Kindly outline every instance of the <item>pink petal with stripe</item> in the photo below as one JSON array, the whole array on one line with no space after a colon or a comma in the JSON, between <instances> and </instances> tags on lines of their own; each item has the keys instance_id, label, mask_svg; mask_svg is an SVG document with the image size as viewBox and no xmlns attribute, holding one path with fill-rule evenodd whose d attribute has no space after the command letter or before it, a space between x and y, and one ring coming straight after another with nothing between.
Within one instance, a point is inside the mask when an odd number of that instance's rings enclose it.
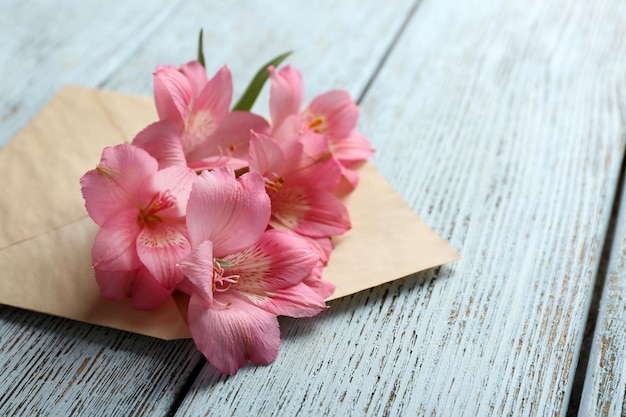
<instances>
[{"instance_id":1,"label":"pink petal with stripe","mask_svg":"<svg viewBox=\"0 0 626 417\"><path fill-rule=\"evenodd\" d=\"M255 364L266 365L274 361L277 355L280 344L280 334L278 322L276 316L247 302L234 294L221 295L214 303L209 304L195 292L190 298L188 310L189 328L197 348L208 360L211 364L224 373L232 375L249 360Z\"/></svg>"},{"instance_id":2,"label":"pink petal with stripe","mask_svg":"<svg viewBox=\"0 0 626 417\"><path fill-rule=\"evenodd\" d=\"M87 172L80 180L82 193L89 216L100 226L119 211L130 206L138 205L137 196L137 191L145 179L157 172L158 168L158 162L144 150L127 144L104 148L101 159L96 169Z\"/></svg>"},{"instance_id":3,"label":"pink petal with stripe","mask_svg":"<svg viewBox=\"0 0 626 417\"><path fill-rule=\"evenodd\" d=\"M208 239L213 242L214 256L218 258L241 251L255 243L259 238L267 226L270 214L270 202L265 190L264 180L258 173L252 172L242 175L239 179L235 179L234 171L230 168L225 167L210 171L203 171L194 181L187 208L187 224L192 246L196 247Z\"/></svg>"}]
</instances>

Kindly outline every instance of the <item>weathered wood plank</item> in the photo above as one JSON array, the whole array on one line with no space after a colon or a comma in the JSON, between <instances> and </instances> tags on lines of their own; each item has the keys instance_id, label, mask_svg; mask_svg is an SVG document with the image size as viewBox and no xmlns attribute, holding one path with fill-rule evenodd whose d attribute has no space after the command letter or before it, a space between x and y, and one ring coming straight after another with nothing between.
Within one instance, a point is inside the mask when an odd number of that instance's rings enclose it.
<instances>
[{"instance_id":1,"label":"weathered wood plank","mask_svg":"<svg viewBox=\"0 0 626 417\"><path fill-rule=\"evenodd\" d=\"M307 321L282 321L286 342L276 363L266 368L247 368L226 379L206 366L179 410L178 415L424 415L428 416L565 415L581 339L624 146L623 102L626 67L623 27L626 5L620 1L593 2L476 0L465 2L424 0L363 102L362 127L378 149L374 162L422 217L460 251L464 259L450 266L333 302L329 312Z\"/></svg>"},{"instance_id":2,"label":"weathered wood plank","mask_svg":"<svg viewBox=\"0 0 626 417\"><path fill-rule=\"evenodd\" d=\"M151 74L157 63L178 65L196 57L198 29L204 27L204 44L208 72L212 74L225 64L230 67L235 85L235 97L239 96L257 70L270 59L286 51L293 51L287 62L303 71L307 99L332 88L346 89L356 98L363 90L408 14L417 2L413 0L391 0L381 4L373 1L329 0L310 2L267 3L260 5L248 0L238 0L227 2L191 2L176 9L172 16L126 64L103 86L121 91L152 95L152 79ZM258 100L255 108L259 113L267 115L267 87Z\"/></svg>"},{"instance_id":3,"label":"weathered wood plank","mask_svg":"<svg viewBox=\"0 0 626 417\"><path fill-rule=\"evenodd\" d=\"M128 415L133 411L165 415L200 357L190 341L171 343L60 319L2 306L0 310L0 415ZM116 4L105 2L80 3L59 1L34 4L26 2L4 3L0 26L0 60L5 63L0 88L0 103L2 126L0 144L6 142L66 81L96 86L116 70L176 4L169 2L138 1ZM3 275L2 279L20 279Z\"/></svg>"},{"instance_id":4,"label":"weathered wood plank","mask_svg":"<svg viewBox=\"0 0 626 417\"><path fill-rule=\"evenodd\" d=\"M3 1L0 16L0 60L3 64L0 86L0 148L66 83L96 87L111 76L169 16L179 1L152 0L136 0L125 2L112 2L104 0L91 1L87 4L69 1L25 2L18 0Z\"/></svg>"},{"instance_id":5,"label":"weathered wood plank","mask_svg":"<svg viewBox=\"0 0 626 417\"><path fill-rule=\"evenodd\" d=\"M0 93L8 92L1 102L4 141L33 114L37 111L62 83L69 82L150 94L151 72L157 63L181 63L193 57L198 27L204 26L207 37L207 58L216 67L226 62L232 67L240 91L259 65L277 53L289 49L301 51L291 62L304 69L307 85L325 89L344 87L356 94L363 89L412 5L408 0L392 0L382 7L375 1L326 1L322 3L296 2L281 6L241 0L233 2L184 2L151 14L149 10L159 10L158 3L146 10L141 2L119 5L62 1L34 10L20 1L2 6L9 13L0 15L13 28L20 25L37 30L12 32L0 24L0 38L8 40L0 48L0 57L11 57L18 70L12 70L0 83ZM0 415L166 415L200 358L191 341L165 342L123 332L78 323L2 306L0 310ZM71 66L58 64L67 56L72 56ZM328 58L342 56L339 62Z\"/></svg>"},{"instance_id":6,"label":"weathered wood plank","mask_svg":"<svg viewBox=\"0 0 626 417\"><path fill-rule=\"evenodd\" d=\"M619 214L612 243L610 259L606 273L604 286L599 304L599 310L585 378L584 387L580 401L579 416L614 416L626 414L626 362L624 352L626 352L626 294L625 269L626 247L626 196L622 191Z\"/></svg>"},{"instance_id":7,"label":"weathered wood plank","mask_svg":"<svg viewBox=\"0 0 626 417\"><path fill-rule=\"evenodd\" d=\"M184 383L201 357L190 339L169 342L86 324L3 306L0 311L0 415L6 416L63 415L69 416L78 415L122 416L133 415L166 415Z\"/></svg>"}]
</instances>

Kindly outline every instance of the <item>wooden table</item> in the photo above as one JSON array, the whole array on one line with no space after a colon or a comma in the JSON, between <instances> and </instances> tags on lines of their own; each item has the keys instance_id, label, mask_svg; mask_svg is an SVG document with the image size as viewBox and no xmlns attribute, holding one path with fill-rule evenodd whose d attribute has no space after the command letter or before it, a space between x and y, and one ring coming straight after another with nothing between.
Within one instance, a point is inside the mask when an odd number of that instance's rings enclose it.
<instances>
[{"instance_id":1,"label":"wooden table","mask_svg":"<svg viewBox=\"0 0 626 417\"><path fill-rule=\"evenodd\" d=\"M197 353L191 340L168 342L4 306L0 307L0 415L88 415L381 416L619 415L625 408L626 372L626 211L622 196L622 167L626 130L626 3L622 1L494 0L386 0L337 0L279 2L134 0L130 1L38 1L4 0L0 8L0 144L6 143L66 83L151 95L151 72L158 63L180 64L194 58L198 29L204 27L207 65L213 71L226 62L233 72L238 96L258 65L286 50L297 51L289 61L304 72L308 99L331 88L346 88L358 99L362 110L359 127L378 150L372 161L419 215L463 254L461 261L332 302L331 309L318 317L302 320L281 319L283 345L275 363L266 367L247 366L232 377L222 376Z\"/></svg>"}]
</instances>

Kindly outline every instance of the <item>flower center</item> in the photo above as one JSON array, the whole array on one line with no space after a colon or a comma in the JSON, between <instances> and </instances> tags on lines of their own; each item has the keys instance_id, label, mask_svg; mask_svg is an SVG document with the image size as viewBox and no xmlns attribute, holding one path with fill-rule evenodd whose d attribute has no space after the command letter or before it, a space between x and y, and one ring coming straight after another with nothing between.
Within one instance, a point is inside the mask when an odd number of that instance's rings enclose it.
<instances>
[{"instance_id":1,"label":"flower center","mask_svg":"<svg viewBox=\"0 0 626 417\"><path fill-rule=\"evenodd\" d=\"M319 134L322 134L326 132L327 128L325 120L322 116L316 116L310 120L308 124L308 128L312 131Z\"/></svg>"},{"instance_id":2,"label":"flower center","mask_svg":"<svg viewBox=\"0 0 626 417\"><path fill-rule=\"evenodd\" d=\"M163 221L157 212L176 206L176 199L168 189L162 192L156 193L147 207L140 209L140 213L137 220L139 224L144 225L152 228Z\"/></svg>"},{"instance_id":3,"label":"flower center","mask_svg":"<svg viewBox=\"0 0 626 417\"><path fill-rule=\"evenodd\" d=\"M182 136L183 148L186 154L192 151L216 130L217 125L210 111L204 110L202 111L193 112L188 113L185 129Z\"/></svg>"},{"instance_id":4,"label":"flower center","mask_svg":"<svg viewBox=\"0 0 626 417\"><path fill-rule=\"evenodd\" d=\"M269 172L263 179L265 182L265 187L277 193L281 189L285 183L285 178L281 177L281 176L274 172Z\"/></svg>"},{"instance_id":5,"label":"flower center","mask_svg":"<svg viewBox=\"0 0 626 417\"><path fill-rule=\"evenodd\" d=\"M265 184L266 188L267 188L275 192L277 192L283 187L285 179L277 174L272 172L273 173L265 174L267 175L264 179Z\"/></svg>"},{"instance_id":6,"label":"flower center","mask_svg":"<svg viewBox=\"0 0 626 417\"><path fill-rule=\"evenodd\" d=\"M225 148L220 145L216 149L216 154L211 156L215 159L211 161L211 165L217 167L225 166L231 159L233 154L237 149L236 145L232 144Z\"/></svg>"},{"instance_id":7,"label":"flower center","mask_svg":"<svg viewBox=\"0 0 626 417\"><path fill-rule=\"evenodd\" d=\"M214 258L213 263L213 281L212 288L214 292L225 292L230 289L231 286L239 281L241 275L235 274L227 274L224 268L229 267L236 266L221 259Z\"/></svg>"}]
</instances>

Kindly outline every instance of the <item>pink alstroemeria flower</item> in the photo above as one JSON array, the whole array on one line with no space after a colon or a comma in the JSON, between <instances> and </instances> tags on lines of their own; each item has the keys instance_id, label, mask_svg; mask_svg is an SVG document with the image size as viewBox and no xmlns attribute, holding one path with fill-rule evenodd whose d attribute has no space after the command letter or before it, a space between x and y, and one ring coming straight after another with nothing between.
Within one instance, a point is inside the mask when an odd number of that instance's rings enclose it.
<instances>
[{"instance_id":1,"label":"pink alstroemeria flower","mask_svg":"<svg viewBox=\"0 0 626 417\"><path fill-rule=\"evenodd\" d=\"M273 126L272 137L280 140L309 132L313 132L328 137L331 152L341 165L342 176L346 179L350 188L354 188L358 181L358 175L353 171L349 169L372 155L374 151L366 137L355 129L359 112L358 108L346 90L333 90L315 97L304 110L300 111L303 102L304 86L301 73L292 67L287 66L278 71L270 67L271 78L270 101L270 113Z\"/></svg>"},{"instance_id":2,"label":"pink alstroemeria flower","mask_svg":"<svg viewBox=\"0 0 626 417\"><path fill-rule=\"evenodd\" d=\"M191 291L188 309L189 328L197 347L216 368L227 374L234 374L248 359L256 364L269 364L275 359L280 345L280 335L277 315L300 317L312 316L326 309L324 298L334 291L334 286L319 277L318 256L305 240L290 232L266 229L270 215L270 202L265 190L264 180L258 173L249 172L236 179L231 168L220 168L213 171L203 171L194 182L187 208L187 226L193 250L180 264L187 279L181 287Z\"/></svg>"},{"instance_id":3,"label":"pink alstroemeria flower","mask_svg":"<svg viewBox=\"0 0 626 417\"><path fill-rule=\"evenodd\" d=\"M249 132L252 130L266 132L270 127L265 119L249 112L238 111L230 112L229 108L233 93L231 73L226 66L222 67L212 79L208 80L205 70L199 62L193 61L182 66L179 70L172 66L158 66L154 74L154 97L160 121L150 125L138 134L133 141L133 145L143 148L158 160L160 169L173 165L188 166L196 170L209 169L228 165L236 169L246 166Z\"/></svg>"},{"instance_id":4,"label":"pink alstroemeria flower","mask_svg":"<svg viewBox=\"0 0 626 417\"><path fill-rule=\"evenodd\" d=\"M95 277L103 296L118 301L122 301L129 297L134 308L142 310L150 310L156 308L172 295L172 290L165 287L159 283L149 271L144 267L131 271L103 271L96 267L95 269Z\"/></svg>"},{"instance_id":5,"label":"pink alstroemeria flower","mask_svg":"<svg viewBox=\"0 0 626 417\"><path fill-rule=\"evenodd\" d=\"M338 162L331 157L327 138L311 132L307 132L300 136L291 138L278 142L265 135L253 134L250 140L250 170L260 173L265 178L266 189L271 201L272 212L270 222L273 227L290 230L301 235L313 238L327 238L345 233L351 226L348 212L342 201L330 192L338 185L341 175L341 168ZM315 246L321 249L329 247L321 241Z\"/></svg>"},{"instance_id":6,"label":"pink alstroemeria flower","mask_svg":"<svg viewBox=\"0 0 626 417\"><path fill-rule=\"evenodd\" d=\"M101 227L96 236L92 252L93 265L96 270L96 278L104 294L110 298L121 299L130 295L136 308L149 309L159 304L175 287L183 277L176 265L191 250L185 226L185 215L188 197L196 174L190 168L173 166L159 171L157 161L145 151L132 145L125 144L103 149L101 160L96 169L87 172L80 180L88 214Z\"/></svg>"}]
</instances>

